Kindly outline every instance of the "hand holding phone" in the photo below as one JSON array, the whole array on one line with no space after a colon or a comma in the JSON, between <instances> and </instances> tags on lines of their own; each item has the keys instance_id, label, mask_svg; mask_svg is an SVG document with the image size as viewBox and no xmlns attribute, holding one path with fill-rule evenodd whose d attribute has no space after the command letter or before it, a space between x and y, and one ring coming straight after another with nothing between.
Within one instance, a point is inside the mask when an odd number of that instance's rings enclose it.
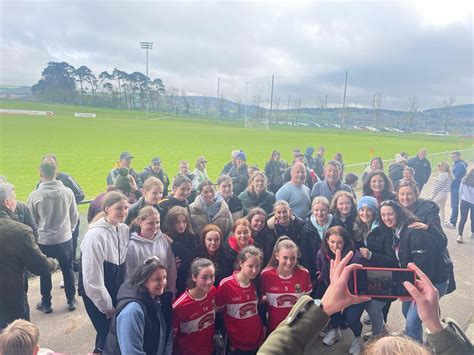
<instances>
[{"instance_id":1,"label":"hand holding phone","mask_svg":"<svg viewBox=\"0 0 474 355\"><path fill-rule=\"evenodd\" d=\"M354 294L372 297L386 298L391 299L402 298L405 300L412 299L410 294L404 286L403 282L408 281L414 284L416 279L415 271L410 269L386 268L365 267L363 268L354 270Z\"/></svg>"}]
</instances>

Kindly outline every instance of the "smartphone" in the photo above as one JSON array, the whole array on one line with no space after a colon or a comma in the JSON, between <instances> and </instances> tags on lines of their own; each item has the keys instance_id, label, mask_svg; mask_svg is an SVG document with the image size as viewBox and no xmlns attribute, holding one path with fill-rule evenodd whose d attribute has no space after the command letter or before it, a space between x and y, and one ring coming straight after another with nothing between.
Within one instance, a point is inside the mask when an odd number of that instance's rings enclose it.
<instances>
[{"instance_id":1,"label":"smartphone","mask_svg":"<svg viewBox=\"0 0 474 355\"><path fill-rule=\"evenodd\" d=\"M403 281L408 281L414 284L416 279L415 271L409 269L365 267L363 268L354 270L354 294L359 295L382 298L400 298L398 297L412 298L403 285Z\"/></svg>"}]
</instances>

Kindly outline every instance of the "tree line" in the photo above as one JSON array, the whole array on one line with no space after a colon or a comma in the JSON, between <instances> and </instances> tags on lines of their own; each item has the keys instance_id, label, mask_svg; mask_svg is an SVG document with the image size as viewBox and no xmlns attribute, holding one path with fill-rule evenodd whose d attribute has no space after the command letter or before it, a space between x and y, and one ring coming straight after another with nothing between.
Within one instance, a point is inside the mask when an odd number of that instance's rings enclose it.
<instances>
[{"instance_id":1,"label":"tree line","mask_svg":"<svg viewBox=\"0 0 474 355\"><path fill-rule=\"evenodd\" d=\"M75 67L67 62L49 62L47 66L42 73L42 78L32 88L32 94L42 101L70 104L105 107L120 109L143 110L160 110L160 106L165 99L165 87L161 78L151 79L139 71L128 73L115 67L111 73L104 71L97 76L86 66Z\"/></svg>"}]
</instances>

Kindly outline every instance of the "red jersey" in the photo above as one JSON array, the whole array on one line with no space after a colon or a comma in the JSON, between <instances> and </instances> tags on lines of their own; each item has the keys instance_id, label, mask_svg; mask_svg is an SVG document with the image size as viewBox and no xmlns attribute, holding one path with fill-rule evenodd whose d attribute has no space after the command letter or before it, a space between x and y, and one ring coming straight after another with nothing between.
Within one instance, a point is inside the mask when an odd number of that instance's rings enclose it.
<instances>
[{"instance_id":1,"label":"red jersey","mask_svg":"<svg viewBox=\"0 0 474 355\"><path fill-rule=\"evenodd\" d=\"M217 306L225 306L224 313L224 323L232 346L240 350L253 350L259 347L263 339L263 328L261 319L257 311L258 295L255 287L252 282L246 286L242 286L237 279L237 271L234 274L222 280L217 291L217 298L216 300Z\"/></svg>"},{"instance_id":2,"label":"red jersey","mask_svg":"<svg viewBox=\"0 0 474 355\"><path fill-rule=\"evenodd\" d=\"M302 295L312 292L312 285L308 270L300 267L295 267L293 275L287 278L280 276L275 267L266 267L261 274L262 289L266 296L267 300L268 324L268 333L272 332L287 316L293 306Z\"/></svg>"},{"instance_id":3,"label":"red jersey","mask_svg":"<svg viewBox=\"0 0 474 355\"><path fill-rule=\"evenodd\" d=\"M213 353L214 349L213 342L214 330L216 289L213 285L210 291L203 299L196 299L186 290L173 304L173 330L175 337L175 344L174 353L177 354L209 355Z\"/></svg>"}]
</instances>

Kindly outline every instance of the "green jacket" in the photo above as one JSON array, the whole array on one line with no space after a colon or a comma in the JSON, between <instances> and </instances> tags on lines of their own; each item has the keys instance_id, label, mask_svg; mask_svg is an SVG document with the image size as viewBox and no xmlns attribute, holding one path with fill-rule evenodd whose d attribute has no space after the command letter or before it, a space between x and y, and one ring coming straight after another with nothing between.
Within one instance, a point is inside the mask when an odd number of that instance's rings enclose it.
<instances>
[{"instance_id":1,"label":"green jacket","mask_svg":"<svg viewBox=\"0 0 474 355\"><path fill-rule=\"evenodd\" d=\"M261 355L285 355L289 354L294 355L304 354L306 346L317 336L327 323L329 318L320 307L317 306L312 298L308 296L302 296L294 306L285 320L269 336L257 353ZM461 355L474 354L472 346L463 333L462 329L458 326L452 326L457 323L451 321L447 321L447 327L442 331L435 334L427 334L427 340L434 349L434 354L439 355Z\"/></svg>"},{"instance_id":2,"label":"green jacket","mask_svg":"<svg viewBox=\"0 0 474 355\"><path fill-rule=\"evenodd\" d=\"M272 332L257 353L263 355L275 355L279 354L284 355L290 354L295 355L303 354L307 344L325 327L329 320L328 316L314 301L311 297L305 295L301 297L293 307L286 319L279 325L277 329Z\"/></svg>"},{"instance_id":3,"label":"green jacket","mask_svg":"<svg viewBox=\"0 0 474 355\"><path fill-rule=\"evenodd\" d=\"M24 270L26 269L35 274L40 275L45 275L53 271L57 268L57 263L54 259L46 257L40 250L34 239L32 230L29 226L13 220L14 217L12 212L4 208L0 207L0 283L1 287L0 298L0 329L24 314Z\"/></svg>"}]
</instances>

